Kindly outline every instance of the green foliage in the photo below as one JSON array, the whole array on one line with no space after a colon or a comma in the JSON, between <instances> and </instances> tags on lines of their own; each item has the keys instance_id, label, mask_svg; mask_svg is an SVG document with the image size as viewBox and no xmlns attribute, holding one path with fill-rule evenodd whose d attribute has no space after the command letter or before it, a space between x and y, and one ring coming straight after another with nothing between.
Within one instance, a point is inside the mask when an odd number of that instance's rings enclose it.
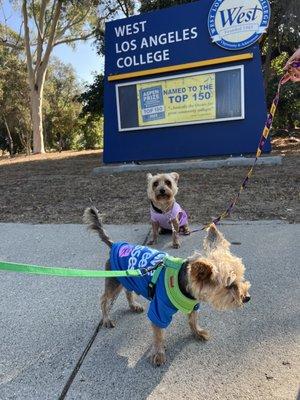
<instances>
[{"instance_id":1,"label":"green foliage","mask_svg":"<svg viewBox=\"0 0 300 400\"><path fill-rule=\"evenodd\" d=\"M272 13L271 20L267 34L263 38L261 42L262 57L268 107L269 107L275 94L278 83L283 73L283 68L287 60L299 46L300 42L300 28L299 5L296 0L270 0ZM292 131L298 123L299 119L299 90L299 84L295 84L287 83L282 89L278 109L273 126L273 131L280 130Z\"/></svg>"},{"instance_id":2,"label":"green foliage","mask_svg":"<svg viewBox=\"0 0 300 400\"><path fill-rule=\"evenodd\" d=\"M295 126L299 126L300 116L300 84L288 82L281 88L280 99L277 112L274 119L272 134L275 136L278 130L282 135L286 130L286 134L293 133ZM284 52L271 61L271 73L267 88L267 101L268 107L270 107L277 89L278 83L284 73L284 66L289 57L288 53Z\"/></svg>"},{"instance_id":3,"label":"green foliage","mask_svg":"<svg viewBox=\"0 0 300 400\"><path fill-rule=\"evenodd\" d=\"M99 74L94 76L94 82L90 85L86 85L85 90L78 98L80 102L82 102L83 106L82 111L82 115L90 115L99 116L99 117L103 115L103 109L104 103L103 105L104 91L104 78L103 74Z\"/></svg>"},{"instance_id":4,"label":"green foliage","mask_svg":"<svg viewBox=\"0 0 300 400\"><path fill-rule=\"evenodd\" d=\"M82 88L78 82L73 66L64 64L59 59L53 59L48 68L43 104L44 130L45 142L47 150L89 149L100 148L103 144L103 127L102 109L90 109L87 102L85 114L82 104L79 100ZM8 126L14 145L14 151L30 153L32 145L32 130L30 116L29 99L26 67L22 56L13 49L0 46L0 128L1 146L4 146L7 139L7 129L4 121L4 117ZM94 87L95 101L98 95ZM90 111L96 111L93 115Z\"/></svg>"},{"instance_id":5,"label":"green foliage","mask_svg":"<svg viewBox=\"0 0 300 400\"><path fill-rule=\"evenodd\" d=\"M140 3L141 4L140 11L142 13L152 11L159 9L166 8L176 5L178 5L193 2L197 0L141 0Z\"/></svg>"},{"instance_id":6,"label":"green foliage","mask_svg":"<svg viewBox=\"0 0 300 400\"><path fill-rule=\"evenodd\" d=\"M280 100L278 106L277 112L274 119L273 126L273 130L272 132L275 136L277 131L281 132L286 131L286 134L293 134L295 127L300 125L300 85L288 82L282 87L280 95ZM268 104L271 104L278 85L279 76L273 76L269 83L269 87L268 94L267 98Z\"/></svg>"},{"instance_id":7,"label":"green foliage","mask_svg":"<svg viewBox=\"0 0 300 400\"><path fill-rule=\"evenodd\" d=\"M83 123L82 128L82 137L79 142L79 146L87 148L103 148L103 113L104 83L104 76L101 74L94 76L94 82L90 85L86 85L85 90L77 99L82 103L82 110L80 115Z\"/></svg>"},{"instance_id":8,"label":"green foliage","mask_svg":"<svg viewBox=\"0 0 300 400\"><path fill-rule=\"evenodd\" d=\"M44 104L44 118L45 140L46 148L50 149L57 148L64 150L72 149L76 142L80 127L78 117L81 111L81 104L75 100L81 90L76 79L75 72L71 65L66 65L55 58L49 66L45 87Z\"/></svg>"},{"instance_id":9,"label":"green foliage","mask_svg":"<svg viewBox=\"0 0 300 400\"><path fill-rule=\"evenodd\" d=\"M81 121L81 133L76 144L76 149L94 149L103 148L103 117L99 116L87 116L81 118L80 123Z\"/></svg>"},{"instance_id":10,"label":"green foliage","mask_svg":"<svg viewBox=\"0 0 300 400\"><path fill-rule=\"evenodd\" d=\"M18 151L22 149L29 151L31 146L30 123L30 118L28 89L27 80L26 68L19 51L13 48L0 46L0 136L7 139L11 138L14 152ZM0 30L2 29L0 24ZM5 34L11 34L7 32Z\"/></svg>"},{"instance_id":11,"label":"green foliage","mask_svg":"<svg viewBox=\"0 0 300 400\"><path fill-rule=\"evenodd\" d=\"M128 17L134 14L136 8L136 4L137 4L136 0L105 0L100 4L100 9L99 16L96 27L96 37L95 44L97 51L99 55L104 55L105 51L104 41L105 27L105 22L119 18L124 16Z\"/></svg>"},{"instance_id":12,"label":"green foliage","mask_svg":"<svg viewBox=\"0 0 300 400\"><path fill-rule=\"evenodd\" d=\"M80 100L82 89L79 84L72 66L64 64L56 58L49 66L47 80L45 87L44 117L45 137L46 145L48 149L56 148L60 150L79 149L93 149L102 147L102 138L103 134L101 113L91 114L83 112L82 104Z\"/></svg>"}]
</instances>

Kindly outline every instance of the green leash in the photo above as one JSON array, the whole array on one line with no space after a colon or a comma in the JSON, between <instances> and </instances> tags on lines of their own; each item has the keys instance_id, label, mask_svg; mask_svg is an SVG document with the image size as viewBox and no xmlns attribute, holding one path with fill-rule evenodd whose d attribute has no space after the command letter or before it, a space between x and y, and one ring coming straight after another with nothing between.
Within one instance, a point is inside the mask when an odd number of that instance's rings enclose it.
<instances>
[{"instance_id":1,"label":"green leash","mask_svg":"<svg viewBox=\"0 0 300 400\"><path fill-rule=\"evenodd\" d=\"M28 274L43 275L51 276L70 277L93 278L120 277L141 277L150 271L146 268L142 269L131 269L123 271L119 271L91 270L80 269L66 268L48 267L25 264L14 263L10 262L0 262L0 270L6 271L26 273Z\"/></svg>"},{"instance_id":2,"label":"green leash","mask_svg":"<svg viewBox=\"0 0 300 400\"><path fill-rule=\"evenodd\" d=\"M152 298L154 296L155 286L161 272L163 268L166 268L165 275L165 286L169 299L176 308L186 314L195 310L198 305L198 301L186 297L180 290L178 283L178 275L181 267L184 260L170 256L165 256L163 261L153 266L137 269L129 269L121 271L112 270L92 270L68 268L50 267L8 262L0 262L0 271L6 271L15 272L38 275L51 276L85 278L131 277L141 277L154 270L155 271L149 284L149 297Z\"/></svg>"}]
</instances>

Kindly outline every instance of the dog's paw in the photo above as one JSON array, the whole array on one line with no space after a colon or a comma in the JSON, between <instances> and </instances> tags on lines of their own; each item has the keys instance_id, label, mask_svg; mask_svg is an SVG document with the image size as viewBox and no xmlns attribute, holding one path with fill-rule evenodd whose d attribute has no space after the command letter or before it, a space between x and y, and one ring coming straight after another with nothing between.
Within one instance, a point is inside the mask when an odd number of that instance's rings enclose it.
<instances>
[{"instance_id":1,"label":"dog's paw","mask_svg":"<svg viewBox=\"0 0 300 400\"><path fill-rule=\"evenodd\" d=\"M156 245L157 244L157 240L152 239L148 241L147 244L148 245Z\"/></svg>"},{"instance_id":2,"label":"dog's paw","mask_svg":"<svg viewBox=\"0 0 300 400\"><path fill-rule=\"evenodd\" d=\"M115 327L115 323L109 319L102 319L101 322L101 326L103 326L105 328L113 328Z\"/></svg>"},{"instance_id":3,"label":"dog's paw","mask_svg":"<svg viewBox=\"0 0 300 400\"><path fill-rule=\"evenodd\" d=\"M158 351L151 354L150 359L151 363L155 366L160 366L166 363L166 355L164 351Z\"/></svg>"},{"instance_id":4,"label":"dog's paw","mask_svg":"<svg viewBox=\"0 0 300 400\"><path fill-rule=\"evenodd\" d=\"M135 303L130 305L130 310L135 313L142 313L144 311L144 307L138 303Z\"/></svg>"},{"instance_id":5,"label":"dog's paw","mask_svg":"<svg viewBox=\"0 0 300 400\"><path fill-rule=\"evenodd\" d=\"M176 249L180 248L180 243L178 242L176 242L172 244L172 246L175 250Z\"/></svg>"},{"instance_id":6,"label":"dog's paw","mask_svg":"<svg viewBox=\"0 0 300 400\"><path fill-rule=\"evenodd\" d=\"M198 329L198 330L194 332L194 334L195 338L201 341L208 341L210 339L210 335L208 331L200 329Z\"/></svg>"}]
</instances>

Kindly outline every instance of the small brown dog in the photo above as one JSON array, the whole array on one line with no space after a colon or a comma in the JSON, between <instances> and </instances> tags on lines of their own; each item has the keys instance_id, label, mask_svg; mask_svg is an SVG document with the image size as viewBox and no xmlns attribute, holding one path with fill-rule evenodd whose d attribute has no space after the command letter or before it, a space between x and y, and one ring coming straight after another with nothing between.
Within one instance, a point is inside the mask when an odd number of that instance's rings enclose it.
<instances>
[{"instance_id":1,"label":"small brown dog","mask_svg":"<svg viewBox=\"0 0 300 400\"><path fill-rule=\"evenodd\" d=\"M187 214L176 201L175 197L178 191L178 186L179 174L175 172L166 174L156 174L158 175L147 174L148 187L147 192L151 204L150 207L150 214L152 226L152 233L153 231L152 239L147 243L150 245L157 244L158 234L161 232L171 231L172 233L173 248L180 248L179 238L178 237L180 232L186 235L191 234L188 225L188 218Z\"/></svg>"},{"instance_id":2,"label":"small brown dog","mask_svg":"<svg viewBox=\"0 0 300 400\"><path fill-rule=\"evenodd\" d=\"M153 290L149 292L149 287L152 282L153 276L149 271L141 277L105 278L105 291L101 298L102 326L110 328L114 327L114 323L110 320L109 313L111 306L124 286L130 309L134 312L143 312L143 307L135 302L134 291L151 301L148 311L148 317L152 323L153 334L154 338L151 359L152 363L157 366L165 363L166 359L164 341L165 328L170 324L173 314L180 310L188 314L188 320L190 328L197 339L206 340L210 337L208 332L199 327L197 321L197 307L199 302L208 302L217 309L232 309L240 307L251 299L248 292L251 284L244 279L245 268L241 259L230 253L230 244L217 229L213 224L209 227L207 236L204 241L204 252L194 254L185 260L168 256L166 253L143 246L134 245L122 242L118 243L113 243L104 230L101 219L95 207L85 209L84 220L90 228L98 233L102 241L110 247L110 257L106 264L106 270L116 270L143 269L163 263L163 265ZM168 264L169 260L176 262L178 266L177 275ZM172 296L176 289L176 297Z\"/></svg>"}]
</instances>

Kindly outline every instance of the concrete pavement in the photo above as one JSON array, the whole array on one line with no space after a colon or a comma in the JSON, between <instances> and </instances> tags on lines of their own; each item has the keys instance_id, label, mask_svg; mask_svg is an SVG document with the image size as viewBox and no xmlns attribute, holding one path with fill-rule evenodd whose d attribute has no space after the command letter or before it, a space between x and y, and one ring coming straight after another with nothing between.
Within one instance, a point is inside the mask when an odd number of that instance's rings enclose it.
<instances>
[{"instance_id":1,"label":"concrete pavement","mask_svg":"<svg viewBox=\"0 0 300 400\"><path fill-rule=\"evenodd\" d=\"M0 399L33 400L64 398L70 400L131 399L199 399L203 400L226 399L296 399L299 376L299 272L299 225L290 225L276 221L228 223L220 227L230 241L241 244L233 246L233 251L243 257L252 286L251 290L252 300L244 309L230 312L217 312L202 304L200 313L201 325L211 331L212 339L206 344L195 342L190 333L184 316L177 313L167 334L167 365L155 369L149 364L146 357L151 341L151 333L145 315L134 315L129 312L123 294L117 300L112 315L118 325L113 330L97 329L100 317L99 308L99 295L103 287L102 280L26 276L19 274L0 272ZM0 224L0 260L70 267L95 268L104 263L108 253L105 245L99 243L97 236L87 232L84 226L76 225L48 225ZM108 226L107 229L115 240L127 240L136 243L143 243L150 229L145 225L129 226ZM170 236L161 237L160 247L171 253L184 257L200 247L204 234L199 232L183 238L181 250L169 249Z\"/></svg>"}]
</instances>

